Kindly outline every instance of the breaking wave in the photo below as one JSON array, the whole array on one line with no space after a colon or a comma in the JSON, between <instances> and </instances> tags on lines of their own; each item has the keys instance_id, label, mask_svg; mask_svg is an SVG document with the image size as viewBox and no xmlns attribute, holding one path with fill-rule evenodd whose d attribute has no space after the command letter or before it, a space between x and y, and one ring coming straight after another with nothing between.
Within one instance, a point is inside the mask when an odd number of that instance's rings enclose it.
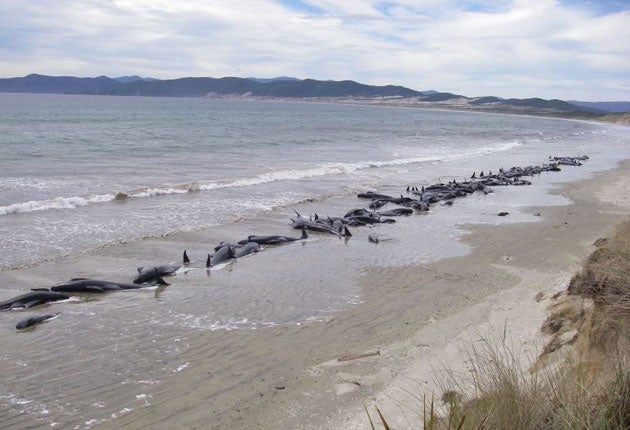
<instances>
[{"instance_id":1,"label":"breaking wave","mask_svg":"<svg viewBox=\"0 0 630 430\"><path fill-rule=\"evenodd\" d=\"M455 154L400 158L391 160L358 162L352 163L325 163L309 169L297 170L299 169L264 173L251 177L240 178L220 181L203 181L172 185L173 184L111 193L69 197L58 197L51 199L30 201L0 206L0 215L25 213L55 209L74 209L92 204L110 202L115 200L122 201L129 199L153 197L180 194L226 188L251 186L278 181L289 180L297 180L337 174L346 174L366 169L405 165L425 162L448 161L473 156L509 150L522 144L516 141L502 144L483 147Z\"/></svg>"}]
</instances>

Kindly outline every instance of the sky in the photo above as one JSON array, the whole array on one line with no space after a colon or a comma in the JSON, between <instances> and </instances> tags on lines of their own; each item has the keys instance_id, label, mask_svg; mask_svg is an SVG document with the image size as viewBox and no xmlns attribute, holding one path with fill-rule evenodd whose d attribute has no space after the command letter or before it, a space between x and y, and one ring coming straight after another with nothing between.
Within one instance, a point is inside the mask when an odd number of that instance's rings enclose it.
<instances>
[{"instance_id":1,"label":"sky","mask_svg":"<svg viewBox=\"0 0 630 430\"><path fill-rule=\"evenodd\" d=\"M356 0L0 0L0 77L16 77L34 73L59 76L111 76L137 75L165 79L193 76L275 77L280 76L326 80L352 80L373 85L401 85L417 90L434 90L471 96L535 97L591 101L630 101L630 0L579 1L575 0L396 0L378 1Z\"/></svg>"}]
</instances>

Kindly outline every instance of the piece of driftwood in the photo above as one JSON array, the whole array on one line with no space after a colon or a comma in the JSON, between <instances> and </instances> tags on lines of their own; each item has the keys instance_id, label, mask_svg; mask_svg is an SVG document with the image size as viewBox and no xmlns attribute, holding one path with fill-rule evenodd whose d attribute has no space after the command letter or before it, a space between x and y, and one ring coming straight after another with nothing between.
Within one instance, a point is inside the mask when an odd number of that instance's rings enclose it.
<instances>
[{"instance_id":1,"label":"piece of driftwood","mask_svg":"<svg viewBox=\"0 0 630 430\"><path fill-rule=\"evenodd\" d=\"M362 358L373 356L380 355L380 351L375 351L377 352L371 352L360 354L351 354L340 357L338 359L339 362L349 361Z\"/></svg>"}]
</instances>

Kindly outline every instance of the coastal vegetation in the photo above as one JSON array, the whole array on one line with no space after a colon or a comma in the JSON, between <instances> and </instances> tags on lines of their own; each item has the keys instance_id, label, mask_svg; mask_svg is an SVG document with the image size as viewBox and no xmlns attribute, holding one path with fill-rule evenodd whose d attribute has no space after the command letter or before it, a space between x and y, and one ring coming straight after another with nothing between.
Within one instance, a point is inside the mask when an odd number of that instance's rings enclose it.
<instances>
[{"instance_id":1,"label":"coastal vegetation","mask_svg":"<svg viewBox=\"0 0 630 430\"><path fill-rule=\"evenodd\" d=\"M437 399L431 396L423 398L421 404L425 430L496 429L630 429L630 218L619 226L615 235L609 239L600 239L595 244L597 248L584 263L583 269L572 278L567 289L551 297L550 313L541 330L550 338L539 357L525 365L518 346L513 344L505 332L497 340L484 339L477 345L471 346L468 352L469 374L463 375L445 371L440 382L441 392ZM377 421L388 429L387 419L377 409L376 420L369 419L373 430Z\"/></svg>"}]
</instances>

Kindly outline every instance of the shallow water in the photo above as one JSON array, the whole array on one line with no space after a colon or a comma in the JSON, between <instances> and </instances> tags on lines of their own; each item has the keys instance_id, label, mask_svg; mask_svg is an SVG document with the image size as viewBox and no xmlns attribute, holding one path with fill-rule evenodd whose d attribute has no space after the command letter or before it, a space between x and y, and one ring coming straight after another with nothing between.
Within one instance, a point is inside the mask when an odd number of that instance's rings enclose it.
<instances>
[{"instance_id":1,"label":"shallow water","mask_svg":"<svg viewBox=\"0 0 630 430\"><path fill-rule=\"evenodd\" d=\"M361 278L370 268L415 265L464 254L471 250L459 240L465 232L460 225L535 222L540 219L523 207L568 204L564 197L547 193L563 182L574 181L609 168L630 155L627 130L618 127L548 119L416 110L308 104L203 100L14 95L2 95L0 114L8 129L0 138L0 242L0 300L77 276L130 282L137 267L180 260L184 248L194 261L169 279L170 286L101 295L79 295L80 301L49 304L41 312L61 311L59 318L19 334L12 328L17 321L39 309L0 313L0 371L6 376L0 386L0 428L55 427L89 428L150 405L152 390L164 379L185 370L191 363L180 360L191 336L204 330L223 333L201 358L218 362L239 352L240 332L264 331L299 324L323 324L362 302ZM357 191L372 189L397 196L408 186L468 177L475 171L546 162L547 156L588 154L592 158L581 167L568 167L533 178L531 187L496 187L494 193L457 199L451 208L434 204L429 213L398 218L396 223L353 229L349 240L313 232L307 241L267 247L261 252L209 271L205 267L206 254L220 241L237 241L251 234L300 235L289 223L295 209L304 214L339 215L368 203L355 197ZM378 245L368 242L370 232L382 239ZM112 199L121 190L130 197L122 200ZM498 211L509 211L509 217L496 217Z\"/></svg>"}]
</instances>

